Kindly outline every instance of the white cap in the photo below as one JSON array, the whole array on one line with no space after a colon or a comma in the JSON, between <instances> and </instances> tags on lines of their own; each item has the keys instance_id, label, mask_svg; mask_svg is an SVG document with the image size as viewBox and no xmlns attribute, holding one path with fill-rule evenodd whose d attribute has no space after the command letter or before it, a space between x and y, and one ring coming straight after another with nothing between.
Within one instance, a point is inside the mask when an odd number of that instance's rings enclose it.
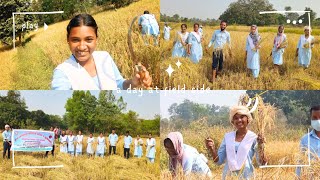
<instances>
[{"instance_id":1,"label":"white cap","mask_svg":"<svg viewBox=\"0 0 320 180\"><path fill-rule=\"evenodd\" d=\"M7 124L6 123L5 128L9 128L11 127Z\"/></svg>"}]
</instances>

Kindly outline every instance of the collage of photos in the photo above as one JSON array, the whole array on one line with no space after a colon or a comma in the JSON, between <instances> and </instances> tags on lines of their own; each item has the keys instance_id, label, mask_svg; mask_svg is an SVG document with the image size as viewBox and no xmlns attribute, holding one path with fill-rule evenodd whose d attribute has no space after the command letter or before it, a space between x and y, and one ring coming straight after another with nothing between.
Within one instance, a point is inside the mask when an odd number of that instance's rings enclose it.
<instances>
[{"instance_id":1,"label":"collage of photos","mask_svg":"<svg viewBox=\"0 0 320 180\"><path fill-rule=\"evenodd\" d=\"M61 180L275 180L320 180L320 0L173 0L0 0L0 142L0 151L3 155L0 159L0 179L17 180Z\"/></svg>"}]
</instances>

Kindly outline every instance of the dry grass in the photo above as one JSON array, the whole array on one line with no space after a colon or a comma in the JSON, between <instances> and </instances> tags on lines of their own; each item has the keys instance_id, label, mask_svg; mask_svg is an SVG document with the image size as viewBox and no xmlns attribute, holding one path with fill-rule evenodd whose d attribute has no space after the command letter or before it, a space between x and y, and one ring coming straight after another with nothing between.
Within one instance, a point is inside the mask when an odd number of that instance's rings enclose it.
<instances>
[{"instance_id":1,"label":"dry grass","mask_svg":"<svg viewBox=\"0 0 320 180\"><path fill-rule=\"evenodd\" d=\"M59 148L56 144L56 156L54 157L43 158L44 153L25 153L21 152L15 153L15 157L16 165L20 166L23 165L64 165L64 168L48 169L12 169L12 161L0 159L1 166L0 167L1 174L0 175L0 179L18 179L16 180L25 179L66 179L75 180L82 179L80 180L97 179L101 180L108 179L159 179L160 171L159 167L160 149L160 138L156 138L156 159L154 164L148 163L148 161L145 157L145 147L144 150L144 156L141 158L129 158L128 160L123 157L123 140L121 137L117 146L117 155L107 156L104 158L89 158L85 155L78 157L71 157L66 154L59 153ZM130 155L134 154L132 147ZM3 148L1 145L0 149L1 153ZM146 138L143 138L145 143ZM84 150L86 148L84 144Z\"/></svg>"},{"instance_id":2,"label":"dry grass","mask_svg":"<svg viewBox=\"0 0 320 180\"><path fill-rule=\"evenodd\" d=\"M18 47L15 59L9 58L6 53L0 52L0 59L9 63L10 68L2 68L1 78L6 79L6 84L0 84L0 89L50 89L50 85L53 71L56 66L66 60L71 54L66 41L66 27L69 20L50 25L45 32L42 27L36 32L31 33L25 38L29 40L24 47ZM110 53L124 78L131 78L134 71L133 63L129 53L127 42L127 35L132 19L136 16L143 14L143 10L147 10L156 15L159 21L159 11L160 5L159 0L141 0L126 7L115 10L106 11L93 15L99 27L98 34L98 43L97 50L102 50ZM139 34L137 22L135 22L132 35L134 51L139 60L147 67L153 78L154 87L160 83L160 47L150 46L145 46L141 37Z\"/></svg>"},{"instance_id":3,"label":"dry grass","mask_svg":"<svg viewBox=\"0 0 320 180\"><path fill-rule=\"evenodd\" d=\"M231 35L233 58L227 57L224 64L224 70L215 83L210 83L212 72L212 48L209 52L203 51L204 57L198 64L194 64L188 59L184 58L171 58L173 38L169 41L165 41L160 45L165 51L162 56L163 60L161 64L161 87L176 87L184 85L189 89L194 87L203 85L212 89L281 89L285 90L298 89L319 89L319 80L320 72L318 68L320 64L319 60L320 52L318 45L313 48L313 55L310 67L305 70L298 66L298 62L295 56L296 47L300 36L303 32L303 29L289 27L285 29L288 40L288 46L285 51L284 56L284 65L280 68L279 72L273 68L272 58L269 56L273 45L273 41L277 27L260 27L259 31L262 37L263 41L261 45L260 57L261 68L259 78L254 80L251 73L246 69L245 54L245 41L249 31L249 27L241 26L231 26L227 29ZM204 40L202 44L204 50L208 44L214 30L218 29L218 27L204 26ZM169 25L175 29L171 31L171 37L175 36L176 31L180 30L180 24L169 23ZM175 70L170 78L165 71L168 67L170 63ZM319 31L314 31L315 38L319 40ZM175 64L179 59L182 65L179 69ZM192 31L192 25L188 25L188 31Z\"/></svg>"},{"instance_id":4,"label":"dry grass","mask_svg":"<svg viewBox=\"0 0 320 180\"><path fill-rule=\"evenodd\" d=\"M299 150L299 145L300 139L306 132L306 128L302 126L290 128L282 124L276 124L275 128L269 131L265 131L265 136L267 140L265 152L268 158L268 165L276 165L297 164L298 160L302 160L301 164L307 164L305 155L302 157ZM208 127L205 120L192 122L191 126L180 131L183 135L185 143L194 147L201 153L209 157L203 140L208 137L213 138L217 148L219 147L225 133L229 132L233 130L231 125L228 127L216 126ZM295 168L268 168L260 169L254 160L255 173L254 178L266 180L273 179L296 179ZM161 160L160 164L161 170L161 178L166 179L173 179L168 169L168 156L165 149L161 147ZM320 161L314 161L312 166L308 168L303 168L302 179L306 179L311 176L319 178L318 169ZM215 165L212 160L209 160L209 166L212 172L214 179L221 179L223 168L224 165L220 166ZM171 129L163 129L161 132L161 140L163 141L168 133L177 130ZM187 179L202 179L202 177L192 173ZM185 179L182 172L178 174L177 179ZM238 179L238 177L231 177L227 179ZM250 124L249 129L252 130L253 128Z\"/></svg>"}]
</instances>

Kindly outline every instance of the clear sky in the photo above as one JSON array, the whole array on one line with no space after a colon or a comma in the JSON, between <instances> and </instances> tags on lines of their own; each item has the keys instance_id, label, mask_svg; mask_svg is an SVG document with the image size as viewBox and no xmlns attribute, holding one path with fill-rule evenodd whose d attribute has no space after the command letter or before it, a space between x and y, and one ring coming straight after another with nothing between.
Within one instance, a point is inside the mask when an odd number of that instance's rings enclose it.
<instances>
[{"instance_id":1,"label":"clear sky","mask_svg":"<svg viewBox=\"0 0 320 180\"><path fill-rule=\"evenodd\" d=\"M34 90L36 91L20 91L21 95L25 100L29 111L38 110L42 110L48 114L60 115L61 116L65 114L65 109L64 107L67 100L69 98L72 96L72 91L54 91L50 90L46 91ZM118 99L121 95L126 103L127 101L127 111L132 110L138 113L140 118L149 119L153 118L156 114L160 114L160 93L149 93L149 91L144 91L141 96L141 93L134 93L132 90L130 94L128 91L121 91L121 93L117 93L117 91L113 91L115 95ZM98 97L99 91L91 91L91 95L92 94ZM0 91L0 95L2 96L7 94L7 91Z\"/></svg>"},{"instance_id":2,"label":"clear sky","mask_svg":"<svg viewBox=\"0 0 320 180\"><path fill-rule=\"evenodd\" d=\"M218 19L221 14L227 9L230 3L238 1L236 0L160 0L160 11L162 14L166 14L171 16L175 14L179 14L181 16L190 18L194 17L202 19L213 18ZM273 6L276 10L284 10L284 6L291 6L293 10L303 10L307 7L311 7L311 9L317 13L318 18L320 15L320 0L268 0Z\"/></svg>"},{"instance_id":3,"label":"clear sky","mask_svg":"<svg viewBox=\"0 0 320 180\"><path fill-rule=\"evenodd\" d=\"M199 92L193 91L175 91L177 92L169 91L161 91L160 96L160 104L161 118L166 118L170 117L170 115L168 111L168 108L174 103L178 103L178 104L182 103L185 99L189 99L191 101L202 104L213 104L221 106L231 106L236 105L238 104L239 96L245 93L245 90L213 90L209 91L197 91Z\"/></svg>"}]
</instances>

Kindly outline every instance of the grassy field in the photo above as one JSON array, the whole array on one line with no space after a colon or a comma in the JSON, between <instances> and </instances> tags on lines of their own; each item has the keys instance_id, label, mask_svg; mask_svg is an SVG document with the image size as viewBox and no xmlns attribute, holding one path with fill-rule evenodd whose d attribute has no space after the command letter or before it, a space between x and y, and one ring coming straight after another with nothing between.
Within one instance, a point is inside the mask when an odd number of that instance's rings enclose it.
<instances>
[{"instance_id":1,"label":"grassy field","mask_svg":"<svg viewBox=\"0 0 320 180\"><path fill-rule=\"evenodd\" d=\"M0 47L0 60L2 64L0 67L0 89L49 89L54 68L59 64L66 60L71 54L66 41L66 27L69 20L55 24L49 25L49 27L45 32L42 27L36 32L32 32L26 36L24 46L19 46L16 51L8 50L8 47ZM110 53L124 78L131 78L133 74L133 62L129 54L127 42L127 36L130 25L134 17L142 14L145 9L156 15L159 20L159 0L141 0L126 7L115 10L106 11L93 15L99 27L98 34L98 43L97 50L102 50ZM154 85L160 84L160 55L160 47L150 46L145 46L141 37L138 31L138 26L136 20L132 35L134 51L139 60L147 67L153 78Z\"/></svg>"},{"instance_id":2,"label":"grassy field","mask_svg":"<svg viewBox=\"0 0 320 180\"><path fill-rule=\"evenodd\" d=\"M212 89L266 89L273 90L280 89L284 90L301 89L320 89L320 73L319 69L320 63L319 61L320 55L319 45L315 45L313 49L311 64L308 69L304 69L298 66L298 61L295 57L295 53L298 40L303 31L303 27L287 27L285 30L289 44L284 53L284 65L280 68L279 72L274 69L272 60L269 56L273 45L273 40L277 30L277 26L271 27L260 27L259 31L263 41L261 45L260 56L260 63L261 65L259 78L256 81L252 76L251 72L247 70L245 60L245 46L246 38L249 33L250 27L242 26L228 26L227 29L231 35L232 49L233 58L227 56L224 65L224 70L215 83L208 82L212 77L212 47L207 53L205 50L211 38L213 31L219 28L218 26L212 27L208 26L204 26L204 37L202 45L203 49L203 58L198 64L194 64L187 58L172 58L171 56L174 36L176 32L180 30L180 24L171 23L168 25L175 29L171 31L171 37L170 41L165 41L160 45L165 51L162 56L163 60L161 64L161 88L171 88L185 85L187 89L195 88L198 86L202 87L203 85ZM170 78L166 71L170 63L175 70ZM316 39L320 38L320 31L316 29L312 32ZM182 64L179 69L175 64L179 59ZM187 31L192 31L193 27L189 23ZM163 22L161 28L163 28Z\"/></svg>"},{"instance_id":3,"label":"grassy field","mask_svg":"<svg viewBox=\"0 0 320 180\"><path fill-rule=\"evenodd\" d=\"M40 179L64 179L75 180L82 179L80 180L97 179L101 180L108 179L159 179L160 174L160 170L159 166L160 162L160 137L156 137L156 158L154 164L149 163L145 155L146 149L144 146L143 150L144 156L141 158L133 158L133 152L133 148L130 149L130 157L128 160L123 157L123 137L120 137L117 146L117 155L107 156L104 158L89 158L85 155L78 157L72 157L66 154L59 153L59 148L56 144L56 156L52 157L50 153L48 158L43 157L44 153L27 153L21 152L15 153L15 161L17 166L36 165L44 166L47 165L63 165L63 168L49 169L12 169L12 160L4 160L0 157L0 164L1 162L0 171L2 172L0 175L0 179ZM2 144L0 148L1 154L3 151ZM147 138L143 138L144 144ZM85 153L86 144L83 147ZM86 137L83 142L86 143Z\"/></svg>"},{"instance_id":4,"label":"grassy field","mask_svg":"<svg viewBox=\"0 0 320 180\"><path fill-rule=\"evenodd\" d=\"M306 158L301 156L299 152L299 145L300 139L307 131L306 127L293 127L289 128L283 125L277 125L276 129L267 130L265 135L267 143L266 144L266 154L268 158L268 165L280 165L297 164L298 159L302 160L301 164L307 164ZM225 133L233 130L231 126L229 127L216 126L208 127L205 122L200 121L196 121L189 125L191 126L179 131L183 134L184 139L184 143L195 147L199 152L204 154L208 159L208 154L203 140L208 137L213 138L217 147L219 147ZM267 168L263 169L259 168L256 162L254 160L255 174L254 178L263 180L272 179L293 179L297 178L295 174L295 168ZM161 178L166 179L172 179L167 167L168 167L168 156L163 146L161 148L161 160L160 164L161 170ZM307 179L311 177L320 177L317 168L319 168L320 160L312 164L311 168L304 168L302 179ZM215 179L221 179L222 172L224 165L220 166L215 165L212 160L209 160L209 166ZM163 129L161 132L161 140L163 141L168 133L176 130L172 129ZM192 179L197 179L202 178L192 173L189 178ZM180 172L177 179L184 179ZM239 179L237 177L227 179ZM251 129L252 131L256 132L255 130Z\"/></svg>"}]
</instances>

